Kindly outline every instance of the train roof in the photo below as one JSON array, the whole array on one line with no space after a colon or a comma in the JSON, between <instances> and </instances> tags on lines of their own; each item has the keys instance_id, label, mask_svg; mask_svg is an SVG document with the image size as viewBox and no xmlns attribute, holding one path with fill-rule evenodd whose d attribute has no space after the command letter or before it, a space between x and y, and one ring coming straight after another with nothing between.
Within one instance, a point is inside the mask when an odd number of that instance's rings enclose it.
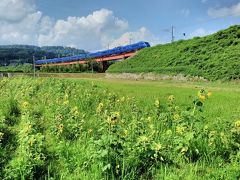
<instances>
[{"instance_id":1,"label":"train roof","mask_svg":"<svg viewBox=\"0 0 240 180\"><path fill-rule=\"evenodd\" d=\"M72 56L57 58L42 60L37 60L36 63L37 65L40 64L56 63L63 62L67 62L79 60L90 58L95 58L100 57L105 55L109 55L112 53L120 52L121 49L122 54L125 50L125 52L130 51L141 49L146 47L150 47L150 45L148 42L140 41L140 42L124 46L121 46L117 47L107 50L99 51L91 53L83 54Z\"/></svg>"}]
</instances>

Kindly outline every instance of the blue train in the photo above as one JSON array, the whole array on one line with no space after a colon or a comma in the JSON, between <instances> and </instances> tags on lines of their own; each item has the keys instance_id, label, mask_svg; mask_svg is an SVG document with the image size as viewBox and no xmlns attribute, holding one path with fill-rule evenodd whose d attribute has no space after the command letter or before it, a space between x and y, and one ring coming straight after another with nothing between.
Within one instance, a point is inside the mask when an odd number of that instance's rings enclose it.
<instances>
[{"instance_id":1,"label":"blue train","mask_svg":"<svg viewBox=\"0 0 240 180\"><path fill-rule=\"evenodd\" d=\"M117 47L109 50L100 51L93 53L84 54L73 56L68 57L58 58L43 60L38 60L36 61L36 65L50 64L67 62L82 61L80 60L84 61L86 59L92 59L96 58L107 57L122 54L130 52L132 52L148 47L150 47L150 44L147 42L137 42L139 43L132 44L130 45Z\"/></svg>"}]
</instances>

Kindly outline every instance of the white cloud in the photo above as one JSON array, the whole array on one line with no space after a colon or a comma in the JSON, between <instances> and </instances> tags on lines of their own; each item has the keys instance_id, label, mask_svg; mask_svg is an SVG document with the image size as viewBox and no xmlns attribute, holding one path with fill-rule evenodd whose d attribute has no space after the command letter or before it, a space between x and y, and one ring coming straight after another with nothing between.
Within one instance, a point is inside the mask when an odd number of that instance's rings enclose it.
<instances>
[{"instance_id":1,"label":"white cloud","mask_svg":"<svg viewBox=\"0 0 240 180\"><path fill-rule=\"evenodd\" d=\"M81 48L87 50L92 50L105 49L109 43L113 46L117 44L121 45L125 44L130 35L133 42L144 40L154 43L158 42L159 39L157 38L145 28L142 28L134 32L127 32L129 28L128 22L117 17L114 14L111 10L103 9L98 10L85 17L69 17L65 20L59 19L55 21L50 18L52 17L44 16L42 12L37 10L34 3L34 0L0 0L0 44L30 44L43 46L60 45Z\"/></svg>"},{"instance_id":2,"label":"white cloud","mask_svg":"<svg viewBox=\"0 0 240 180\"><path fill-rule=\"evenodd\" d=\"M208 14L210 17L217 18L225 17L234 16L240 16L240 3L239 3L237 4L236 4L230 7L215 8L211 8L208 10Z\"/></svg>"},{"instance_id":3,"label":"white cloud","mask_svg":"<svg viewBox=\"0 0 240 180\"><path fill-rule=\"evenodd\" d=\"M190 34L190 38L197 37L201 37L209 35L215 32L211 31L208 31L203 28L198 28L200 29L197 29L191 33Z\"/></svg>"},{"instance_id":4,"label":"white cloud","mask_svg":"<svg viewBox=\"0 0 240 180\"><path fill-rule=\"evenodd\" d=\"M94 12L86 17L70 17L66 20L58 20L54 25L52 29L49 33L44 35L42 34L39 35L38 41L40 45L71 45L87 49L96 49L104 45L107 41L124 32L128 27L128 23L125 21L115 17L112 11L106 9L102 9Z\"/></svg>"},{"instance_id":5,"label":"white cloud","mask_svg":"<svg viewBox=\"0 0 240 180\"><path fill-rule=\"evenodd\" d=\"M28 16L29 13L33 13L35 11L35 7L33 1L34 0L1 0L0 3L0 21L19 21L23 19Z\"/></svg>"},{"instance_id":6,"label":"white cloud","mask_svg":"<svg viewBox=\"0 0 240 180\"><path fill-rule=\"evenodd\" d=\"M143 41L147 41L151 43L151 45L155 45L159 43L160 43L160 38L157 37L150 32L147 28L143 27L138 30L134 32L128 32L124 33L121 37L113 41L110 45L110 47L115 47L123 45L126 45L130 43L135 43L139 41L139 40Z\"/></svg>"},{"instance_id":7,"label":"white cloud","mask_svg":"<svg viewBox=\"0 0 240 180\"><path fill-rule=\"evenodd\" d=\"M35 5L33 0L1 0L0 3L0 44L37 44L37 39L39 32L41 28L41 24L44 20L46 17L43 18L42 12L36 10Z\"/></svg>"},{"instance_id":8,"label":"white cloud","mask_svg":"<svg viewBox=\"0 0 240 180\"><path fill-rule=\"evenodd\" d=\"M37 38L41 20L42 18L42 13L40 12L34 12L34 13L27 15L22 21L15 23L11 23L3 21L0 21L0 44L37 44Z\"/></svg>"},{"instance_id":9,"label":"white cloud","mask_svg":"<svg viewBox=\"0 0 240 180\"><path fill-rule=\"evenodd\" d=\"M205 3L209 0L201 0L201 3Z\"/></svg>"}]
</instances>

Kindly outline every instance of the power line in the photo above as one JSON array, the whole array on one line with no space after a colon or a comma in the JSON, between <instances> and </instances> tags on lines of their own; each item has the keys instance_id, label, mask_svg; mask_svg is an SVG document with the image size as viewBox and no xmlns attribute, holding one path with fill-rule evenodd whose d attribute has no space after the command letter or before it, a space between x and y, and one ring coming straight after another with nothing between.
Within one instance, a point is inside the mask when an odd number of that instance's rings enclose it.
<instances>
[{"instance_id":1,"label":"power line","mask_svg":"<svg viewBox=\"0 0 240 180\"><path fill-rule=\"evenodd\" d=\"M201 21L195 23L191 23L179 26L172 26L171 28L167 28L166 30L166 28L159 30L165 32L170 32L171 34L171 42L174 42L176 37L175 38L176 29L184 29L190 27L191 27L202 24L209 22L224 19L221 17L215 17L217 18L212 18L203 20L199 20ZM186 36L186 32L182 32L182 34L185 38ZM227 18L229 17L224 17Z\"/></svg>"},{"instance_id":2,"label":"power line","mask_svg":"<svg viewBox=\"0 0 240 180\"><path fill-rule=\"evenodd\" d=\"M204 19L199 21L195 23L189 23L184 25L178 26L174 26L174 28L176 28L180 29L194 26L201 24L203 24L209 22L224 19L219 17L217 18L218 17L214 18L206 19L204 21ZM165 32L170 30L165 28L160 30L161 31L165 31Z\"/></svg>"}]
</instances>

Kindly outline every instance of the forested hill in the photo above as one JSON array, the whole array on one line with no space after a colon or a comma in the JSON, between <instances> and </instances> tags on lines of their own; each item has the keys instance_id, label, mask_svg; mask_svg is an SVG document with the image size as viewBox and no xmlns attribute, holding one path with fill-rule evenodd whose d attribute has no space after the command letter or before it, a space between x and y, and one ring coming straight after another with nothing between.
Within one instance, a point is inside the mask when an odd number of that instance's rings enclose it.
<instances>
[{"instance_id":1,"label":"forested hill","mask_svg":"<svg viewBox=\"0 0 240 180\"><path fill-rule=\"evenodd\" d=\"M195 76L200 76L210 80L231 80L240 79L240 26L237 25L208 36L202 38L198 37L188 40L183 41L183 40L175 42L171 44L160 45L142 50L134 57L122 62L110 66L108 72L117 73L127 72L130 73L142 73L153 72L163 74L180 74Z\"/></svg>"},{"instance_id":2,"label":"forested hill","mask_svg":"<svg viewBox=\"0 0 240 180\"><path fill-rule=\"evenodd\" d=\"M0 66L3 65L30 63L32 63L33 57L34 54L36 58L37 59L60 57L62 57L86 53L84 50L82 50L74 48L58 46L46 46L42 47L26 45L0 45Z\"/></svg>"}]
</instances>

